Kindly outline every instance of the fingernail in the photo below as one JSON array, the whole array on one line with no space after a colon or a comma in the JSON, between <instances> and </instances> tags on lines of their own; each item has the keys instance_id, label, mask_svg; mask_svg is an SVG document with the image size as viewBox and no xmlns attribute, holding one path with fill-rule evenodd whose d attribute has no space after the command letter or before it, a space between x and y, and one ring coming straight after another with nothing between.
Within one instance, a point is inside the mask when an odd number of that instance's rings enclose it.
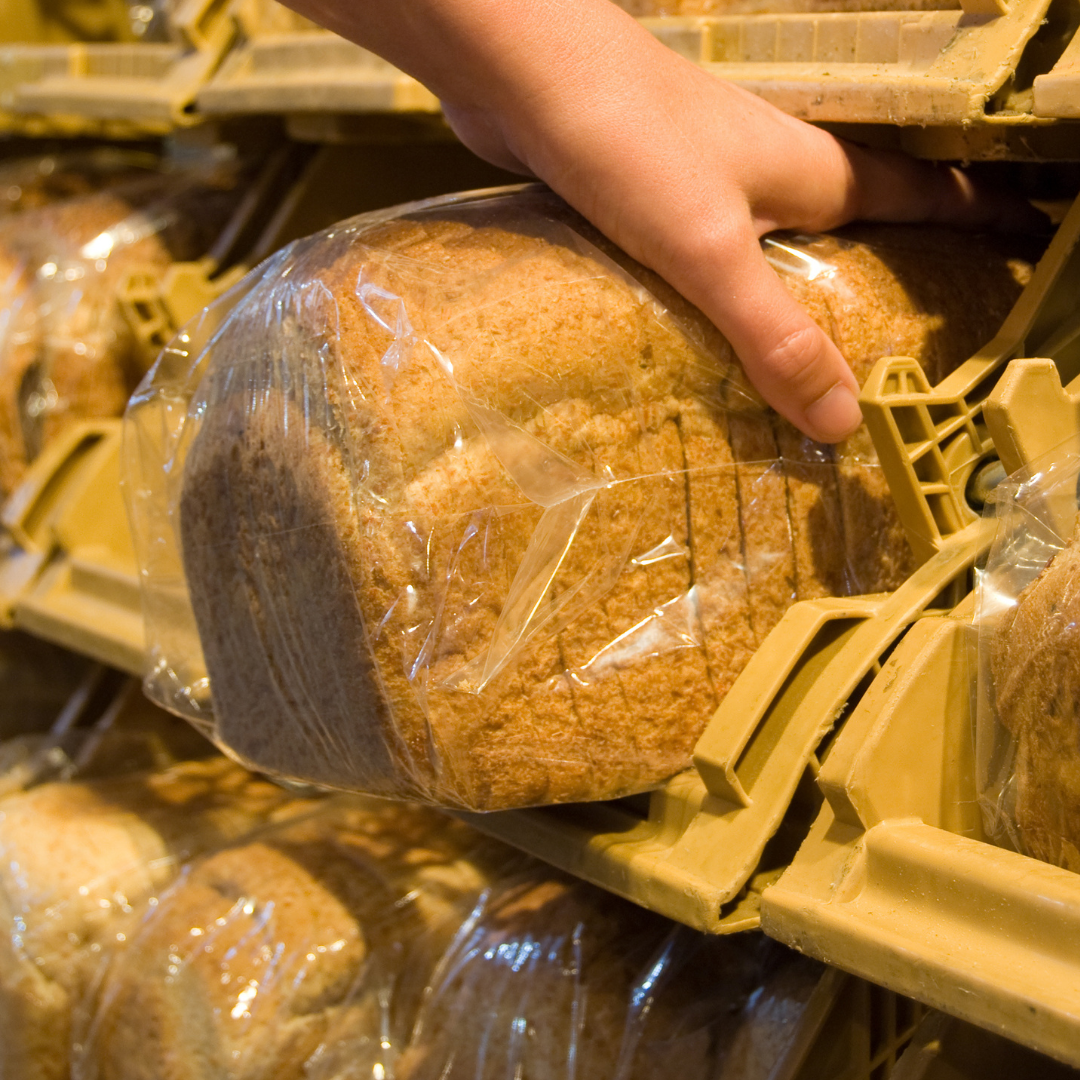
<instances>
[{"instance_id":1,"label":"fingernail","mask_svg":"<svg viewBox=\"0 0 1080 1080\"><path fill-rule=\"evenodd\" d=\"M806 421L820 441L830 443L839 441L853 433L862 424L862 414L856 396L846 385L838 383L805 410Z\"/></svg>"}]
</instances>

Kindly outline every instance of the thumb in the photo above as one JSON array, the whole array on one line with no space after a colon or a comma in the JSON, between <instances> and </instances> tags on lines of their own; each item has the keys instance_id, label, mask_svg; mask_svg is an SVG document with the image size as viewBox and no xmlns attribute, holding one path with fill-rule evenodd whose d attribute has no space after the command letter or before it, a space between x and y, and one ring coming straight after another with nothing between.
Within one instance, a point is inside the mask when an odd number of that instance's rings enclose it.
<instances>
[{"instance_id":1,"label":"thumb","mask_svg":"<svg viewBox=\"0 0 1080 1080\"><path fill-rule=\"evenodd\" d=\"M749 230L745 238L716 260L724 266L723 280L710 289L698 304L730 342L753 385L779 413L812 438L825 443L837 442L851 434L862 421L856 378L835 345L788 292L764 256L756 236Z\"/></svg>"}]
</instances>

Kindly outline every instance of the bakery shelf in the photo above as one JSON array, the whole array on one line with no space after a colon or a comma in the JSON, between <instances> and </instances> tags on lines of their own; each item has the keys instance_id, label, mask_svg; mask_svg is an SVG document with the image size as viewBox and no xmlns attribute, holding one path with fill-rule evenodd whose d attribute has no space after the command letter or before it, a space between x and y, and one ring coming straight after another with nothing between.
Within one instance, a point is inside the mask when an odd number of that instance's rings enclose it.
<instances>
[{"instance_id":1,"label":"bakery shelf","mask_svg":"<svg viewBox=\"0 0 1080 1080\"><path fill-rule=\"evenodd\" d=\"M143 672L145 647L137 565L120 492L121 423L117 418L71 424L30 467L27 476L4 505L0 520L8 534L9 549L0 569L0 625L20 629L135 675Z\"/></svg>"},{"instance_id":2,"label":"bakery shelf","mask_svg":"<svg viewBox=\"0 0 1080 1080\"><path fill-rule=\"evenodd\" d=\"M1080 127L1066 121L1080 117L1075 88L1080 10L1067 0L965 0L961 9L925 11L802 12L643 19L643 23L663 42L717 76L738 83L800 119L841 125L874 125L869 137L929 158L1080 158Z\"/></svg>"},{"instance_id":3,"label":"bakery shelf","mask_svg":"<svg viewBox=\"0 0 1080 1080\"><path fill-rule=\"evenodd\" d=\"M178 0L168 16L168 41L137 41L120 28L110 40L82 41L66 45L16 43L0 47L0 129L33 135L88 135L121 138L160 135L198 121L194 108L195 93L216 69L232 41L236 28L228 13L226 0Z\"/></svg>"},{"instance_id":4,"label":"bakery shelf","mask_svg":"<svg viewBox=\"0 0 1080 1080\"><path fill-rule=\"evenodd\" d=\"M306 114L401 112L440 115L439 101L426 88L374 54L266 0L240 0L233 12L244 38L198 96L198 107L207 115L239 115L255 113Z\"/></svg>"},{"instance_id":5,"label":"bakery shelf","mask_svg":"<svg viewBox=\"0 0 1080 1080\"><path fill-rule=\"evenodd\" d=\"M1074 1065L1080 1065L1080 876L987 843L977 802L972 706L975 677L972 596L951 612L916 622L862 697L837 737L817 779L826 802L789 869L762 896L762 924L766 932L809 953ZM937 488L932 471L953 471L976 442L1009 470L1027 464L1080 430L1080 329L1071 308L1080 274L1080 253L1056 242L1046 259L1059 263L1056 280L1034 318L1011 318L999 340L953 375L953 388L968 385L968 415L962 424L953 412L957 395L897 384L912 377L887 360L878 367L879 384L894 387L892 410L880 410L875 423L905 428L910 458L924 461L922 424L952 429L952 443L918 481L929 506ZM1036 359L1015 359L999 378L1005 337L1024 339ZM923 520L924 537L956 508L940 505L937 518ZM1073 206L1065 225L1076 224L1079 206Z\"/></svg>"}]
</instances>

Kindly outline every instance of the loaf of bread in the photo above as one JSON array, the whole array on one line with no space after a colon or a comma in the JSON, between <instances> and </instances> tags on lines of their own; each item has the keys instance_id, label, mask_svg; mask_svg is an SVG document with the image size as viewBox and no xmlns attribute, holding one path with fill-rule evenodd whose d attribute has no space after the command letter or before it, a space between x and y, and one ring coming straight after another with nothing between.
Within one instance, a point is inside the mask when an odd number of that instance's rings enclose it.
<instances>
[{"instance_id":1,"label":"loaf of bread","mask_svg":"<svg viewBox=\"0 0 1080 1080\"><path fill-rule=\"evenodd\" d=\"M110 966L72 1074L78 1080L248 1080L384 1076L407 1080L558 1080L617 1076L632 1080L678 1075L689 1080L764 1080L789 1045L821 967L759 938L708 939L517 855L433 811L340 796L298 821L196 862L183 873ZM782 1000L786 1023L773 1022Z\"/></svg>"},{"instance_id":2,"label":"loaf of bread","mask_svg":"<svg viewBox=\"0 0 1080 1080\"><path fill-rule=\"evenodd\" d=\"M441 961L396 1072L397 1080L557 1080L616 1076L628 1080L766 1080L787 1050L821 968L753 935L706 939L582 883L546 870L495 886L477 917ZM787 1023L775 1023L776 1004L786 1005ZM752 1052L763 1036L771 1045Z\"/></svg>"},{"instance_id":3,"label":"loaf of bread","mask_svg":"<svg viewBox=\"0 0 1080 1080\"><path fill-rule=\"evenodd\" d=\"M1080 872L1080 589L1080 529L1034 581L1021 592L1014 606L1005 611L995 632L989 653L996 715L1011 735L1013 778L1011 808L1022 849L1034 857Z\"/></svg>"},{"instance_id":4,"label":"loaf of bread","mask_svg":"<svg viewBox=\"0 0 1080 1080\"><path fill-rule=\"evenodd\" d=\"M148 365L118 304L118 292L127 275L136 270L160 277L175 259L191 259L203 255L239 195L235 192L186 180L153 177L14 216L0 223L0 407L0 499L9 494L43 446L72 419L119 415Z\"/></svg>"},{"instance_id":5,"label":"loaf of bread","mask_svg":"<svg viewBox=\"0 0 1080 1080\"><path fill-rule=\"evenodd\" d=\"M913 564L869 441L860 435L838 450L811 443L760 403L724 339L684 300L544 192L437 204L342 226L293 248L246 294L201 360L181 444L183 479L177 505L185 571L211 687L219 741L254 767L315 783L483 810L613 797L648 788L685 767L703 727L759 643L796 599L895 588ZM766 252L797 297L834 339L860 378L882 354L911 354L938 378L989 339L1015 299L1026 270L977 237L883 226L822 237L775 237ZM161 477L164 486L180 473L178 458Z\"/></svg>"},{"instance_id":6,"label":"loaf of bread","mask_svg":"<svg viewBox=\"0 0 1080 1080\"><path fill-rule=\"evenodd\" d=\"M160 168L160 160L153 154L143 151L122 150L115 147L98 147L90 150L39 155L0 162L0 217L87 195L102 189L125 184Z\"/></svg>"},{"instance_id":7,"label":"loaf of bread","mask_svg":"<svg viewBox=\"0 0 1080 1080\"><path fill-rule=\"evenodd\" d=\"M320 806L309 817L208 857L188 868L110 967L75 1075L82 1080L184 1080L361 1075L392 1076L394 1061L408 1035L430 975L473 908L487 881L481 849L495 847L461 824L430 811L341 797Z\"/></svg>"},{"instance_id":8,"label":"loaf of bread","mask_svg":"<svg viewBox=\"0 0 1080 1080\"><path fill-rule=\"evenodd\" d=\"M153 898L178 873L185 860L239 838L277 815L297 811L297 799L218 756L160 772L91 783L52 783L0 800L0 918L6 929L0 937L0 1075L29 1080L62 1080L69 1076L72 1020L109 950L122 944Z\"/></svg>"}]
</instances>

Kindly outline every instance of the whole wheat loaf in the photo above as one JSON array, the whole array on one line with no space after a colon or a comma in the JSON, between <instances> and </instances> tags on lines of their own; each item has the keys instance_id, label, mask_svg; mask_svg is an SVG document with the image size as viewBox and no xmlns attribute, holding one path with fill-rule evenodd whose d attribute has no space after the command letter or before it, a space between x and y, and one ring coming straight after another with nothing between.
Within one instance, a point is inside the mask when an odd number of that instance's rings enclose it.
<instances>
[{"instance_id":1,"label":"whole wheat loaf","mask_svg":"<svg viewBox=\"0 0 1080 1080\"><path fill-rule=\"evenodd\" d=\"M0 936L0 1074L25 1080L62 1080L69 1076L72 1019L107 954L145 911L147 901L177 874L184 860L238 838L297 802L286 792L251 775L219 756L206 761L186 763L162 772L87 783L53 783L0 800L0 918L7 931Z\"/></svg>"},{"instance_id":2,"label":"whole wheat loaf","mask_svg":"<svg viewBox=\"0 0 1080 1080\"><path fill-rule=\"evenodd\" d=\"M485 888L488 870L474 854L492 845L458 822L417 808L341 798L323 803L306 818L210 856L189 866L111 965L74 1074L81 1080L199 1080L211 1076L229 1080L356 1075L393 1075L394 1058L406 1039L432 970Z\"/></svg>"},{"instance_id":3,"label":"whole wheat loaf","mask_svg":"<svg viewBox=\"0 0 1080 1080\"><path fill-rule=\"evenodd\" d=\"M343 227L301 246L245 299L213 346L191 413L199 428L188 446L179 508L184 564L211 684L220 740L258 767L330 785L483 809L611 797L645 788L684 768L707 720L768 631L795 599L894 588L913 565L878 467L863 437L838 450L811 443L759 402L725 341L689 304L548 196L534 194L417 210L401 218ZM776 237L768 251L785 280L861 376L884 354L915 355L938 377L989 339L1018 293L1026 269L975 236L885 227L816 238Z\"/></svg>"}]
</instances>

